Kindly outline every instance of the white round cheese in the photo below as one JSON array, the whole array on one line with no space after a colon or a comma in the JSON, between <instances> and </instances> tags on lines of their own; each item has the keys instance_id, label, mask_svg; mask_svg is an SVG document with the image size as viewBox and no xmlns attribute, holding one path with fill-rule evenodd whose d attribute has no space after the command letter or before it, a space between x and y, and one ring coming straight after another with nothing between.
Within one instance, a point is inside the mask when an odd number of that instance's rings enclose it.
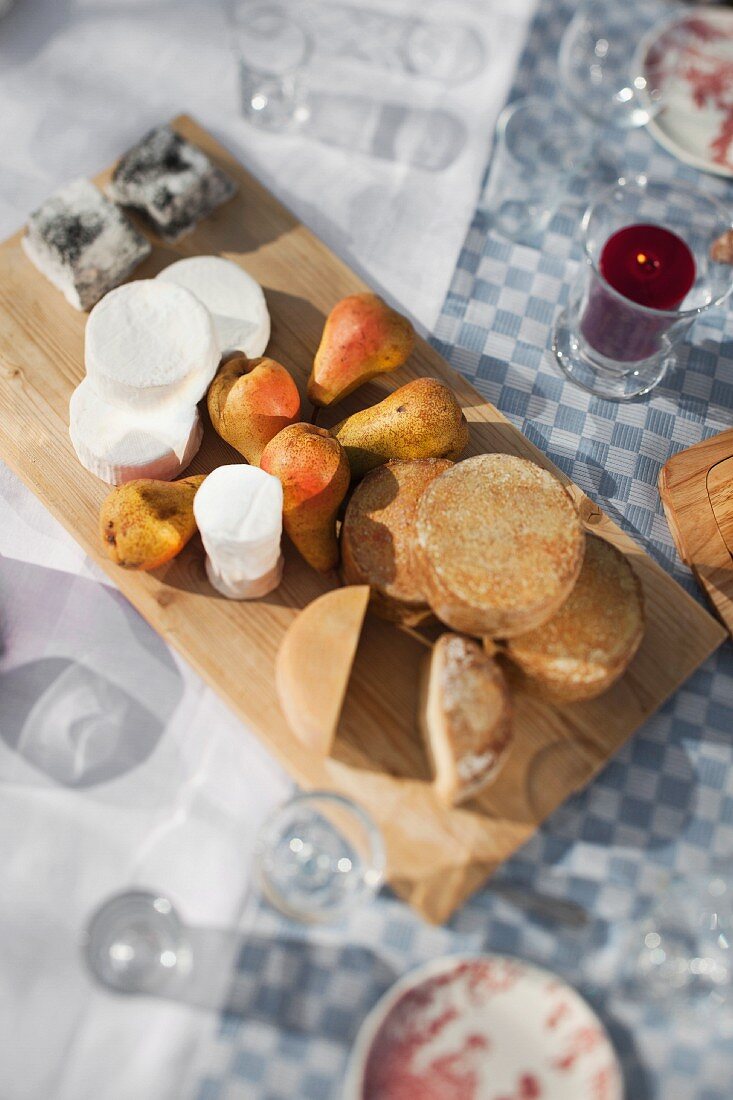
<instances>
[{"instance_id":1,"label":"white round cheese","mask_svg":"<svg viewBox=\"0 0 733 1100\"><path fill-rule=\"evenodd\" d=\"M70 401L70 437L80 463L93 474L109 484L115 485L139 478L173 480L189 465L200 447L203 431L200 417L196 405L171 405L162 413L131 412L108 403L97 394L88 377L75 389Z\"/></svg>"},{"instance_id":2,"label":"white round cheese","mask_svg":"<svg viewBox=\"0 0 733 1100\"><path fill-rule=\"evenodd\" d=\"M212 585L225 596L236 599L254 599L267 594L279 584L282 572L281 543L283 492L280 480L256 467L244 463L219 467L210 473L194 497L194 514L207 555L206 570Z\"/></svg>"},{"instance_id":3,"label":"white round cheese","mask_svg":"<svg viewBox=\"0 0 733 1100\"><path fill-rule=\"evenodd\" d=\"M222 354L241 350L248 358L257 358L263 355L270 337L270 317L262 288L249 274L236 264L219 256L196 256L177 261L161 271L156 279L184 287L196 296L210 312L218 336Z\"/></svg>"},{"instance_id":4,"label":"white round cheese","mask_svg":"<svg viewBox=\"0 0 733 1100\"><path fill-rule=\"evenodd\" d=\"M203 397L218 367L220 350L213 323L206 308L185 288L157 280L138 280L113 289L91 311L85 332L85 366L97 393L109 403L133 409L155 411L161 416L170 404L193 406Z\"/></svg>"}]
</instances>

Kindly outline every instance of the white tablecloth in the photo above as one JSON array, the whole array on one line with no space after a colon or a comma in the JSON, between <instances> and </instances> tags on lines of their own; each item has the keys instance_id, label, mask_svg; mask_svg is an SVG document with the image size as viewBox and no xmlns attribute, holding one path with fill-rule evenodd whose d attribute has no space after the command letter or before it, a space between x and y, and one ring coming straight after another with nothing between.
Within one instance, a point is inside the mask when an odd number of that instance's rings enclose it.
<instances>
[{"instance_id":1,"label":"white tablecloth","mask_svg":"<svg viewBox=\"0 0 733 1100\"><path fill-rule=\"evenodd\" d=\"M80 962L77 938L91 910L111 892L146 885L172 894L186 920L207 925L236 925L247 890L248 847L265 811L285 796L290 783L255 738L109 587L83 552L9 471L0 465L0 1092L1 1100L161 1100L186 1097L195 1086L191 1068L196 1043L213 1024L211 1015L173 1003L115 997L93 986ZM476 199L495 119L506 93L534 0L372 1L384 10L466 19L480 27L489 48L488 65L474 80L444 84L331 58L312 66L312 88L325 94L359 96L449 111L461 120L466 139L452 165L434 173L318 143L301 135L276 136L256 131L238 116L236 68L222 5L205 0L20 0L0 24L0 234L10 234L55 187L74 175L95 173L150 126L186 109L211 129L335 250L429 330L438 315Z\"/></svg>"}]
</instances>

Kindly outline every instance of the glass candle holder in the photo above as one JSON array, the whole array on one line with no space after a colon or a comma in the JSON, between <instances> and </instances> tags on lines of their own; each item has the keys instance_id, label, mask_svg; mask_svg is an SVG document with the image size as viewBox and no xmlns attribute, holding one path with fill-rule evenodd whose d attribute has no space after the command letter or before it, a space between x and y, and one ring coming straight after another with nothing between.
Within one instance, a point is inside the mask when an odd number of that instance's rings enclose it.
<instances>
[{"instance_id":1,"label":"glass candle holder","mask_svg":"<svg viewBox=\"0 0 733 1100\"><path fill-rule=\"evenodd\" d=\"M584 255L571 290L568 305L556 322L552 346L558 365L572 381L595 395L615 401L639 397L655 387L676 362L676 349L697 317L724 302L733 287L733 268L713 261L710 254L713 242L731 226L727 211L714 199L681 185L651 183L644 176L620 180L600 194L587 209L581 224ZM664 256L650 258L645 251L650 228L658 227L682 241L694 266L689 289L682 287L683 299L673 308L652 308L631 299L609 282L608 267L604 273L604 250L612 237L626 228L633 254L633 229L639 232L637 255L630 254L630 263L658 265L660 277L664 276Z\"/></svg>"}]
</instances>

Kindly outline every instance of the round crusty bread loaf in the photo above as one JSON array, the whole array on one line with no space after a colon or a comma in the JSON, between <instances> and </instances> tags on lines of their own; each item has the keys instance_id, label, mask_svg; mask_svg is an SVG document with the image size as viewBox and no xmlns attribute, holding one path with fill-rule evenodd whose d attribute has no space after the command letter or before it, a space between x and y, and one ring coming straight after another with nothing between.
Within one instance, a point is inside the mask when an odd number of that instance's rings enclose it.
<instances>
[{"instance_id":1,"label":"round crusty bread loaf","mask_svg":"<svg viewBox=\"0 0 733 1100\"><path fill-rule=\"evenodd\" d=\"M582 569L572 593L557 613L540 628L507 642L506 653L538 692L552 701L569 701L593 698L607 690L625 671L638 649L644 633L644 604L640 582L625 555L610 543L596 536L588 536Z\"/></svg>"},{"instance_id":2,"label":"round crusty bread loaf","mask_svg":"<svg viewBox=\"0 0 733 1100\"><path fill-rule=\"evenodd\" d=\"M416 532L416 556L428 602L439 619L454 629L470 634L504 638L526 633L551 618L569 595L581 568L585 537L573 500L557 479L549 472L527 460L504 454L485 454L462 461L436 479L427 489L418 504Z\"/></svg>"},{"instance_id":3,"label":"round crusty bread loaf","mask_svg":"<svg viewBox=\"0 0 733 1100\"><path fill-rule=\"evenodd\" d=\"M370 584L372 609L382 617L408 625L415 625L431 615L414 558L414 540L417 505L427 486L453 465L449 460L429 458L408 461L394 460L370 472L357 487L348 504L341 532L342 572L347 584Z\"/></svg>"}]
</instances>

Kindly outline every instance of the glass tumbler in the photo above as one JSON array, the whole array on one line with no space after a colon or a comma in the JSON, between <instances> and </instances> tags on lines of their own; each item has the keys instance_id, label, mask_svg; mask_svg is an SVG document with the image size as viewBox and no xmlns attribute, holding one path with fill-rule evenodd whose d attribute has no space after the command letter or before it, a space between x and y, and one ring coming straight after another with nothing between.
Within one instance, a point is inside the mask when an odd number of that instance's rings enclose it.
<instances>
[{"instance_id":1,"label":"glass tumbler","mask_svg":"<svg viewBox=\"0 0 733 1100\"><path fill-rule=\"evenodd\" d=\"M519 243L531 243L533 238L544 230L558 208L569 198L573 198L573 182L579 180L591 181L603 167L594 155L591 129L576 113L540 98L526 97L507 106L499 117L490 171L479 204L499 232ZM616 178L615 170L610 178Z\"/></svg>"},{"instance_id":2,"label":"glass tumbler","mask_svg":"<svg viewBox=\"0 0 733 1100\"><path fill-rule=\"evenodd\" d=\"M102 984L121 993L167 995L174 994L191 970L192 956L185 928L170 899L155 892L139 890L118 894L110 898L94 913L82 938L83 951L89 969Z\"/></svg>"},{"instance_id":3,"label":"glass tumbler","mask_svg":"<svg viewBox=\"0 0 733 1100\"><path fill-rule=\"evenodd\" d=\"M632 995L641 991L644 997L666 1002L704 1006L714 1011L730 999L733 992L733 888L728 873L697 874L674 878L638 923L632 927L623 944L624 956L621 968L627 990Z\"/></svg>"},{"instance_id":4,"label":"glass tumbler","mask_svg":"<svg viewBox=\"0 0 733 1100\"><path fill-rule=\"evenodd\" d=\"M269 902L288 917L308 923L321 923L338 919L351 909L369 899L382 884L385 867L385 853L381 832L362 807L340 795L323 791L317 791L298 795L274 812L261 829L255 850L261 888Z\"/></svg>"},{"instance_id":5,"label":"glass tumbler","mask_svg":"<svg viewBox=\"0 0 733 1100\"><path fill-rule=\"evenodd\" d=\"M279 131L294 127L308 117L304 75L312 50L311 38L294 5L262 3L251 0L232 0L230 10L234 45L237 52L242 113L248 121L265 129Z\"/></svg>"},{"instance_id":6,"label":"glass tumbler","mask_svg":"<svg viewBox=\"0 0 733 1100\"><path fill-rule=\"evenodd\" d=\"M731 226L729 215L715 199L682 185L653 183L643 176L628 179L622 178L599 195L586 210L581 227L584 256L572 286L567 307L557 320L551 348L561 369L571 380L594 395L613 400L631 399L643 395L655 387L675 364L677 349L696 318L725 301L733 286L733 268L713 261L710 254L712 243ZM685 242L694 260L694 283L676 309L656 309L638 304L615 289L601 273L601 254L608 239L624 227L654 225L670 231Z\"/></svg>"}]
</instances>

